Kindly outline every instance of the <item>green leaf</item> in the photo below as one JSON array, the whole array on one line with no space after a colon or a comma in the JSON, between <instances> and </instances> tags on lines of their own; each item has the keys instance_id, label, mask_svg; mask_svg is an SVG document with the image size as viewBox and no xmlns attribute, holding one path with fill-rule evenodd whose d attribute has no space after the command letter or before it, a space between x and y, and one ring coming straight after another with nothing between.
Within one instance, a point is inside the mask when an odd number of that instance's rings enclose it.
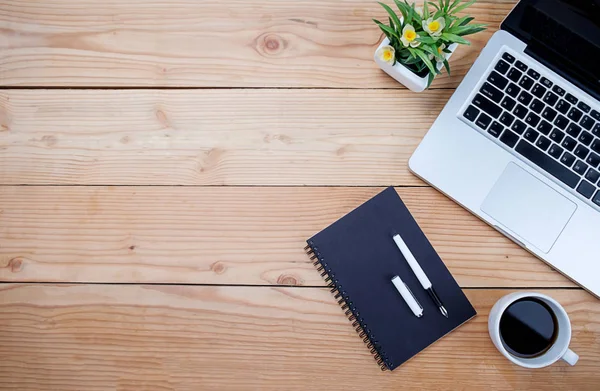
<instances>
[{"instance_id":1,"label":"green leaf","mask_svg":"<svg viewBox=\"0 0 600 391\"><path fill-rule=\"evenodd\" d=\"M453 43L457 43L466 45L470 45L470 42L463 38L457 35L448 33L444 33L443 32L442 37L443 38L449 42Z\"/></svg>"},{"instance_id":2,"label":"green leaf","mask_svg":"<svg viewBox=\"0 0 600 391\"><path fill-rule=\"evenodd\" d=\"M420 27L422 24L422 19L420 15L416 11L414 2L411 6L412 11L414 20L416 25L417 25Z\"/></svg>"},{"instance_id":3,"label":"green leaf","mask_svg":"<svg viewBox=\"0 0 600 391\"><path fill-rule=\"evenodd\" d=\"M416 40L425 44L434 44L438 41L436 39L426 36L420 36L416 38Z\"/></svg>"},{"instance_id":4,"label":"green leaf","mask_svg":"<svg viewBox=\"0 0 600 391\"><path fill-rule=\"evenodd\" d=\"M440 9L438 5L439 4L437 4L434 2L430 2L430 6L431 4L435 9L439 11Z\"/></svg>"},{"instance_id":5,"label":"green leaf","mask_svg":"<svg viewBox=\"0 0 600 391\"><path fill-rule=\"evenodd\" d=\"M444 58L443 63L445 68L449 76L450 74L451 76L450 66L447 60L445 59Z\"/></svg>"},{"instance_id":6,"label":"green leaf","mask_svg":"<svg viewBox=\"0 0 600 391\"><path fill-rule=\"evenodd\" d=\"M423 7L423 19L428 19L430 15L429 11L429 7L428 6L429 2L427 1L425 1Z\"/></svg>"},{"instance_id":7,"label":"green leaf","mask_svg":"<svg viewBox=\"0 0 600 391\"><path fill-rule=\"evenodd\" d=\"M409 7L407 19L408 20L407 23L412 24L412 20L413 20L415 13L415 11L413 7L411 7L413 6Z\"/></svg>"},{"instance_id":8,"label":"green leaf","mask_svg":"<svg viewBox=\"0 0 600 391\"><path fill-rule=\"evenodd\" d=\"M435 74L439 73L439 72L428 57L423 51L419 50L415 50L416 54L425 64L429 70L431 72Z\"/></svg>"},{"instance_id":9,"label":"green leaf","mask_svg":"<svg viewBox=\"0 0 600 391\"><path fill-rule=\"evenodd\" d=\"M437 48L433 48L429 46L425 45L422 45L418 48L423 48L421 49L431 54L435 57L440 59L441 61L442 57L437 50Z\"/></svg>"},{"instance_id":10,"label":"green leaf","mask_svg":"<svg viewBox=\"0 0 600 391\"><path fill-rule=\"evenodd\" d=\"M408 10L405 4L404 4L398 0L394 0L395 3L397 7L400 11L404 20L404 22L405 24L407 20Z\"/></svg>"},{"instance_id":11,"label":"green leaf","mask_svg":"<svg viewBox=\"0 0 600 391\"><path fill-rule=\"evenodd\" d=\"M393 21L395 26L396 26L395 30L400 32L402 28L402 24L399 19L395 12L386 4L379 2L379 3L386 11L389 15L389 16ZM393 27L392 23L390 25Z\"/></svg>"},{"instance_id":12,"label":"green leaf","mask_svg":"<svg viewBox=\"0 0 600 391\"><path fill-rule=\"evenodd\" d=\"M454 0L454 1L450 6L448 10L450 12L452 12L452 9L459 4L461 0Z\"/></svg>"},{"instance_id":13,"label":"green leaf","mask_svg":"<svg viewBox=\"0 0 600 391\"><path fill-rule=\"evenodd\" d=\"M460 12L474 4L477 1L475 0L471 0L467 2L462 4L462 5L456 7L453 11L453 13L456 13Z\"/></svg>"},{"instance_id":14,"label":"green leaf","mask_svg":"<svg viewBox=\"0 0 600 391\"><path fill-rule=\"evenodd\" d=\"M447 13L449 9L450 4L450 0L446 0L445 3L444 7L444 11Z\"/></svg>"},{"instance_id":15,"label":"green leaf","mask_svg":"<svg viewBox=\"0 0 600 391\"><path fill-rule=\"evenodd\" d=\"M440 10L436 12L433 17L434 20L438 19L438 18L443 16L444 15L444 11L442 10Z\"/></svg>"},{"instance_id":16,"label":"green leaf","mask_svg":"<svg viewBox=\"0 0 600 391\"><path fill-rule=\"evenodd\" d=\"M455 28L448 32L455 35L462 36L474 34L485 30L485 26L481 25L471 25L467 26L460 26Z\"/></svg>"},{"instance_id":17,"label":"green leaf","mask_svg":"<svg viewBox=\"0 0 600 391\"><path fill-rule=\"evenodd\" d=\"M395 30L388 26L382 23L375 19L372 20L379 26L379 27L390 40L391 41L393 36L394 37L399 40L399 37Z\"/></svg>"},{"instance_id":18,"label":"green leaf","mask_svg":"<svg viewBox=\"0 0 600 391\"><path fill-rule=\"evenodd\" d=\"M429 89L435 77L435 74L429 73L428 78L428 83L426 88Z\"/></svg>"}]
</instances>

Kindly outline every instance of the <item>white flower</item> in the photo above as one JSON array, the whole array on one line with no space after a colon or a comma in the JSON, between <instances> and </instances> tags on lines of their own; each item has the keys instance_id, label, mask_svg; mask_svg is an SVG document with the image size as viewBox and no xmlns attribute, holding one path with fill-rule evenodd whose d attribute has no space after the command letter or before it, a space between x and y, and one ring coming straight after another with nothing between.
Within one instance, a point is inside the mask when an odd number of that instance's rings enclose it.
<instances>
[{"instance_id":1,"label":"white flower","mask_svg":"<svg viewBox=\"0 0 600 391\"><path fill-rule=\"evenodd\" d=\"M413 26L409 24L408 24L403 28L402 33L402 35L401 40L404 46L407 47L409 46L414 47L418 47L420 44L420 42L415 40L419 37L418 36Z\"/></svg>"},{"instance_id":2,"label":"white flower","mask_svg":"<svg viewBox=\"0 0 600 391\"><path fill-rule=\"evenodd\" d=\"M378 50L376 54L378 58L387 63L393 65L395 61L395 49L391 46L387 45L382 47Z\"/></svg>"},{"instance_id":3,"label":"white flower","mask_svg":"<svg viewBox=\"0 0 600 391\"><path fill-rule=\"evenodd\" d=\"M415 7L415 11L422 19L423 15L423 8L421 7Z\"/></svg>"},{"instance_id":4,"label":"white flower","mask_svg":"<svg viewBox=\"0 0 600 391\"><path fill-rule=\"evenodd\" d=\"M435 37L439 37L442 33L445 26L445 20L442 16L435 20L434 21L432 17L423 21L422 24L423 30L427 32L430 36Z\"/></svg>"}]
</instances>

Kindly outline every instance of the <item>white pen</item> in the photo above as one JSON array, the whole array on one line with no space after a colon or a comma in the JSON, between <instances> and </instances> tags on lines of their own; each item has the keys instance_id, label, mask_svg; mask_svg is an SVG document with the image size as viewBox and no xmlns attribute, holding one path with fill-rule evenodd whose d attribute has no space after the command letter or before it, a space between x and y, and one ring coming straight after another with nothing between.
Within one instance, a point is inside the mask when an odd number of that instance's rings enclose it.
<instances>
[{"instance_id":1,"label":"white pen","mask_svg":"<svg viewBox=\"0 0 600 391\"><path fill-rule=\"evenodd\" d=\"M399 276L395 276L391 281L412 311L415 316L419 318L423 316L423 309L419 302L416 299L410 290L407 286L401 279Z\"/></svg>"},{"instance_id":2,"label":"white pen","mask_svg":"<svg viewBox=\"0 0 600 391\"><path fill-rule=\"evenodd\" d=\"M433 288L431 281L430 281L406 244L399 234L394 234L393 239L397 246L411 268L424 289L426 290L444 317L448 318L448 313Z\"/></svg>"}]
</instances>

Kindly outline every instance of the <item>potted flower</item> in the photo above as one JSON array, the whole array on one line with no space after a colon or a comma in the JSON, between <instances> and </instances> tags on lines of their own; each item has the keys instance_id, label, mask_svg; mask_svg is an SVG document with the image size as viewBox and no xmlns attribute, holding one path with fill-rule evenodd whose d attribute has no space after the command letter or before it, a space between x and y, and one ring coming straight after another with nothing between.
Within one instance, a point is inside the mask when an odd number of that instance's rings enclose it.
<instances>
[{"instance_id":1,"label":"potted flower","mask_svg":"<svg viewBox=\"0 0 600 391\"><path fill-rule=\"evenodd\" d=\"M459 44L470 45L470 42L462 37L485 30L485 24L471 24L474 18L469 16L458 17L456 14L466 9L476 1L451 0L425 1L422 8L416 7L414 3L410 4L405 0L394 0L399 11L399 15L387 5L383 3L379 3L389 15L389 24L385 24L377 20L373 19L386 36L376 50L374 58L379 67L396 80L414 92L420 92L429 87L437 74L441 74L442 67L450 74L450 67L448 61L450 57Z\"/></svg>"}]
</instances>

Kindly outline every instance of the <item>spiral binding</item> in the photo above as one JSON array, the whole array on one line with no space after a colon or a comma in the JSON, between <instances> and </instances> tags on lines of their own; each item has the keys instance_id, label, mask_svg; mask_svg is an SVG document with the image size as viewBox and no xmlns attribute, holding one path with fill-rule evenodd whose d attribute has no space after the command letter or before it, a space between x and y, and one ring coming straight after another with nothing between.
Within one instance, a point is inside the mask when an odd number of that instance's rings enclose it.
<instances>
[{"instance_id":1,"label":"spiral binding","mask_svg":"<svg viewBox=\"0 0 600 391\"><path fill-rule=\"evenodd\" d=\"M388 370L391 366L391 362L385 354L381 346L373 335L371 331L364 322L356 308L352 304L350 298L346 295L334 274L320 255L317 248L309 241L304 250L306 252L313 264L321 274L334 297L338 302L345 314L352 324L359 336L367 346L382 371Z\"/></svg>"}]
</instances>

